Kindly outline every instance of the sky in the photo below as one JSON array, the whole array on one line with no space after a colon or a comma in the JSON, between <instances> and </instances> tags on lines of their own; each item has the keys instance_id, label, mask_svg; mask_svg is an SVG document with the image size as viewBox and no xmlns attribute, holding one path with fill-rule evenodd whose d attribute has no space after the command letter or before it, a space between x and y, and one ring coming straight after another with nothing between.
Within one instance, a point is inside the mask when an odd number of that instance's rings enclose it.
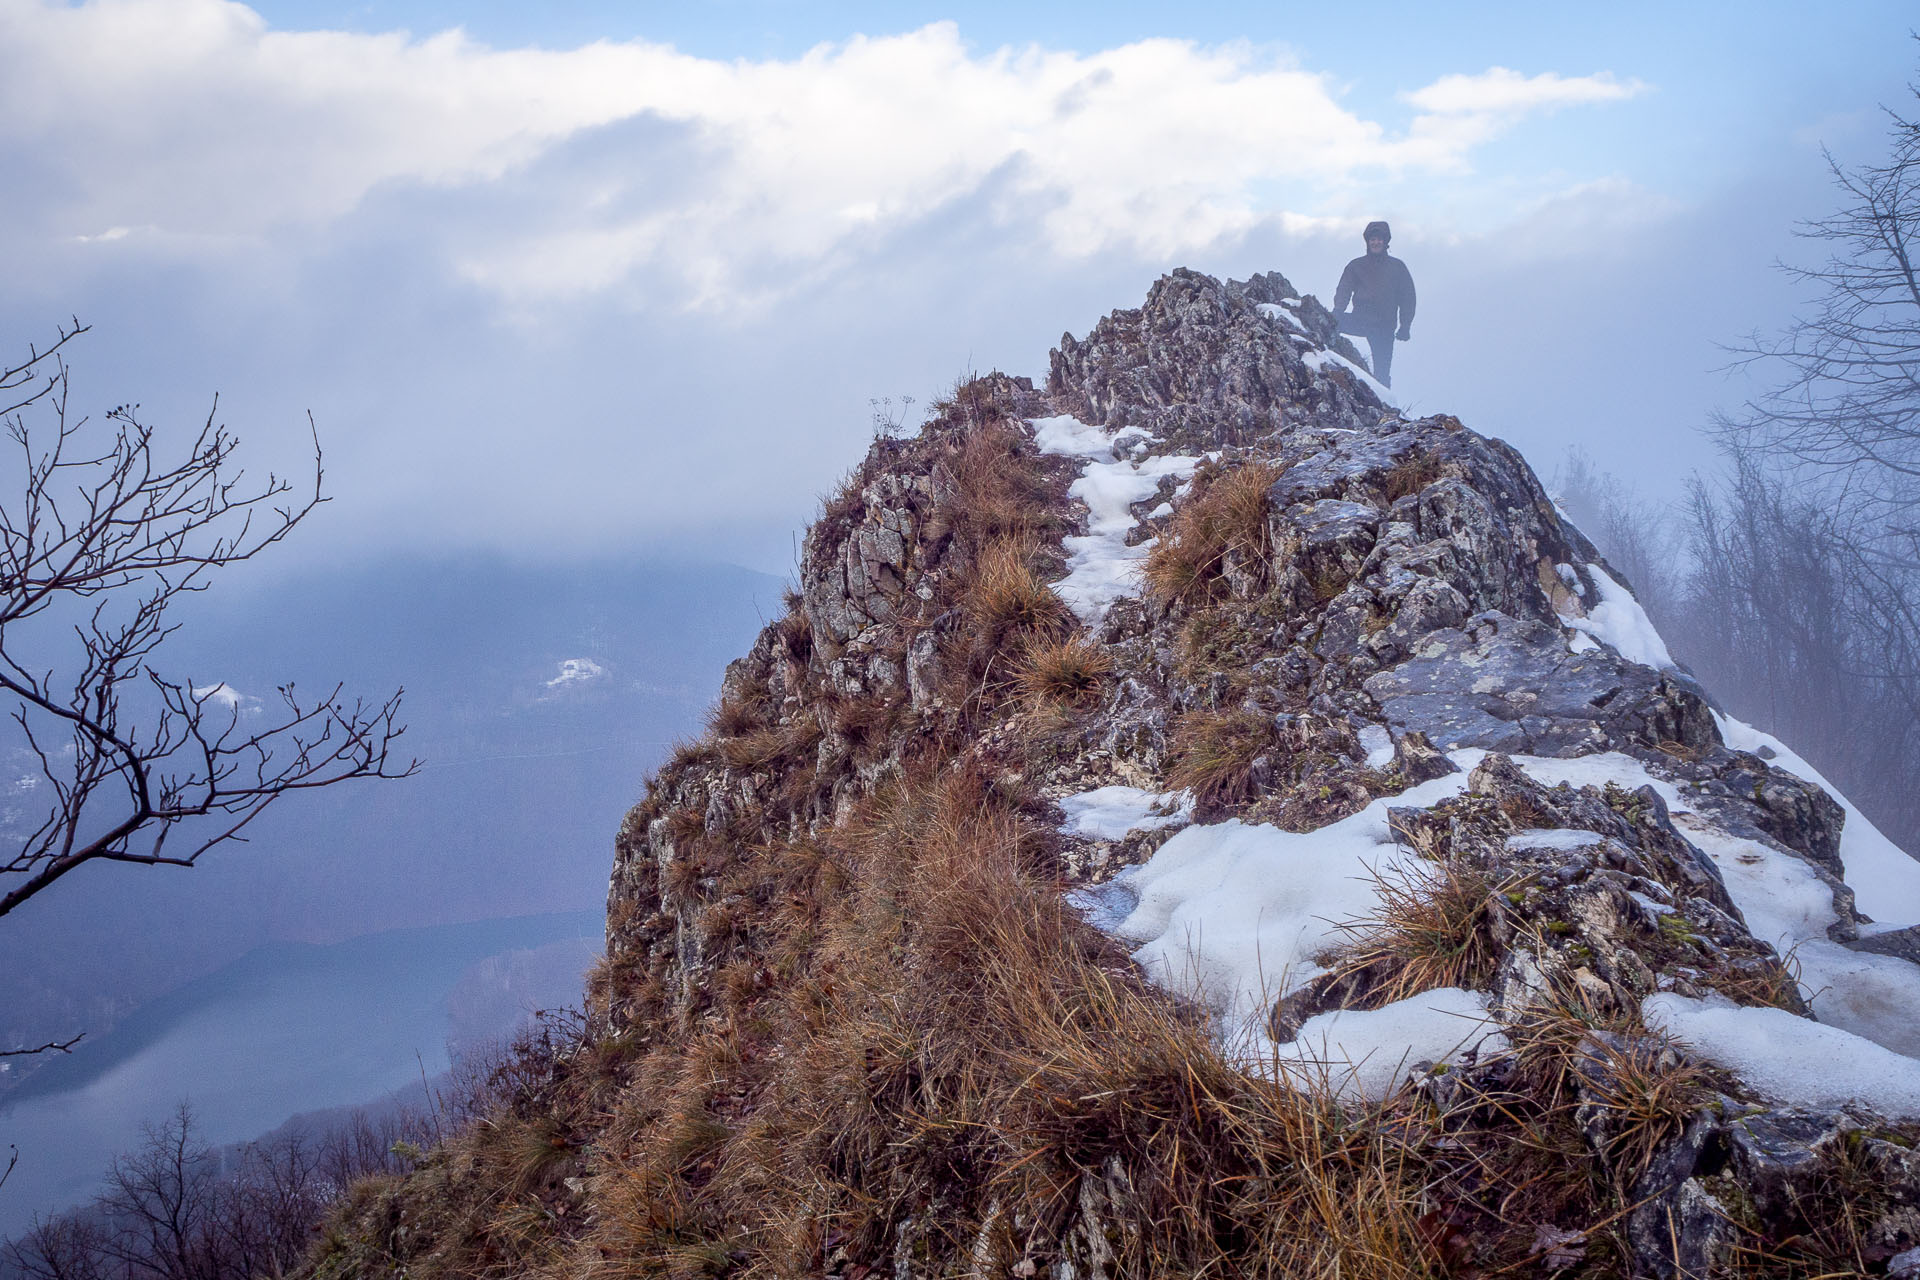
<instances>
[{"instance_id":1,"label":"sky","mask_svg":"<svg viewBox=\"0 0 1920 1280\"><path fill-rule=\"evenodd\" d=\"M412 551L506 553L534 561L662 552L788 572L798 531L871 438L872 400L927 402L972 370L1045 375L1048 349L1182 265L1228 277L1275 269L1325 300L1367 221L1384 216L1422 292L1419 316L1394 368L1402 403L1513 441L1545 473L1573 446L1657 498L1715 459L1699 427L1745 394L1720 345L1785 324L1799 299L1773 262L1809 256L1791 227L1833 205L1823 146L1844 163L1872 162L1884 151L1885 107L1912 114L1916 45L1906 4L1792 5L1082 5L810 3L793 0L551 5L333 0L0 0L0 151L12 180L0 217L0 344L17 354L74 316L92 328L72 353L74 405L96 412L130 401L165 432L225 421L255 469L299 467L314 418L332 500L272 562L286 568Z\"/></svg>"}]
</instances>

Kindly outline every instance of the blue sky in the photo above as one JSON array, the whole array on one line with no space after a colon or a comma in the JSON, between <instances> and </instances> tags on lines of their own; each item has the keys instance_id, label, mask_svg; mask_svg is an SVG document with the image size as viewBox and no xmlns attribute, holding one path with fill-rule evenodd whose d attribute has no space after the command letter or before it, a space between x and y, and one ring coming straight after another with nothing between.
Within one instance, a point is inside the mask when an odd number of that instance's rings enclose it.
<instances>
[{"instance_id":1,"label":"blue sky","mask_svg":"<svg viewBox=\"0 0 1920 1280\"><path fill-rule=\"evenodd\" d=\"M1713 456L1696 428L1743 390L1717 373L1720 343L1785 322L1796 300L1769 263L1799 251L1788 229L1830 205L1820 145L1853 162L1880 154L1886 105L1912 112L1909 6L1704 5L1496 6L805 4L766 0L613 6L190 0L0 0L0 143L15 179L0 234L12 271L0 339L22 347L71 314L96 326L76 359L76 396L102 406L137 399L164 420L197 421L212 395L264 462L291 459L314 411L337 500L284 558L370 555L400 539L432 549L501 548L532 558L667 548L784 569L793 531L864 446L870 397L929 397L970 367L1043 374L1047 348L1181 264L1224 275L1276 268L1324 298L1367 218L1387 216L1422 289L1421 318L1394 371L1407 402L1512 440L1546 471L1575 443L1660 497Z\"/></svg>"}]
</instances>

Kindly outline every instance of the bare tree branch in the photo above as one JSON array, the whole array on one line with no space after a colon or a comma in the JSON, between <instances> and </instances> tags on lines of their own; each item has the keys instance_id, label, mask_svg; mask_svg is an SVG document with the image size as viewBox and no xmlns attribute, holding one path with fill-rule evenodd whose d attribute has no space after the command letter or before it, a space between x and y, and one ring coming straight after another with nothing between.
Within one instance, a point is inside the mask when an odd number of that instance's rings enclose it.
<instances>
[{"instance_id":1,"label":"bare tree branch","mask_svg":"<svg viewBox=\"0 0 1920 1280\"><path fill-rule=\"evenodd\" d=\"M86 1035L83 1031L63 1041L50 1041L37 1047L6 1050L0 1050L0 1058L20 1056L32 1056L50 1052L70 1053L73 1047Z\"/></svg>"},{"instance_id":2,"label":"bare tree branch","mask_svg":"<svg viewBox=\"0 0 1920 1280\"><path fill-rule=\"evenodd\" d=\"M322 503L324 470L316 433L310 475L298 484L274 473L252 482L237 463L238 439L217 422L217 404L182 452L168 453L134 405L116 407L97 425L70 412L67 349L85 329L77 324L0 375L0 422L20 464L21 491L0 496L0 684L19 751L39 768L30 793L44 798L11 846L0 845L0 917L89 862L189 866L220 843L242 840L247 826L280 797L359 778L408 776L418 763L395 756L400 694L373 703L347 697L340 686L311 699L284 685L272 710L219 684L199 687L154 665L178 625L168 612L179 600L206 588L216 570L250 560L283 539Z\"/></svg>"}]
</instances>

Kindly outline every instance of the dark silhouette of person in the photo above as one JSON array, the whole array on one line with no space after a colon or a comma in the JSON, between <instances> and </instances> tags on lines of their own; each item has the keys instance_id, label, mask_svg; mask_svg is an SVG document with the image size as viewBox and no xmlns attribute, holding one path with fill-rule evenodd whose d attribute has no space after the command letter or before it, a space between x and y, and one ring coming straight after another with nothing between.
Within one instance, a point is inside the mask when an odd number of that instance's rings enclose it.
<instances>
[{"instance_id":1,"label":"dark silhouette of person","mask_svg":"<svg viewBox=\"0 0 1920 1280\"><path fill-rule=\"evenodd\" d=\"M1389 386L1394 342L1410 340L1410 324L1415 312L1416 294L1410 273L1404 262L1386 253L1392 233L1386 221L1372 221L1363 232L1367 253L1348 262L1336 287L1333 310L1341 332L1366 338L1370 347L1372 375L1384 385ZM1352 303L1352 313L1345 312L1349 299Z\"/></svg>"}]
</instances>

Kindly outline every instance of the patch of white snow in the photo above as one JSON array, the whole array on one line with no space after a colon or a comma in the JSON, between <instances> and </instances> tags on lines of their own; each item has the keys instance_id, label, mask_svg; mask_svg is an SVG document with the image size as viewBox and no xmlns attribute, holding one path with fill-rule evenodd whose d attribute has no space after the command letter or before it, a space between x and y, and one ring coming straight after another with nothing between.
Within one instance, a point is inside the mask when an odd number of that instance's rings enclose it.
<instances>
[{"instance_id":1,"label":"patch of white snow","mask_svg":"<svg viewBox=\"0 0 1920 1280\"><path fill-rule=\"evenodd\" d=\"M1893 1119L1920 1118L1920 1061L1840 1028L1812 1021L1775 1008L1740 1007L1718 995L1701 1000L1665 992L1648 997L1641 1006L1645 1020L1710 1061L1731 1070L1752 1088L1780 1102L1828 1109L1856 1102Z\"/></svg>"},{"instance_id":2,"label":"patch of white snow","mask_svg":"<svg viewBox=\"0 0 1920 1280\"><path fill-rule=\"evenodd\" d=\"M1151 830L1191 820L1195 800L1190 792L1153 792L1125 785L1111 785L1063 797L1057 802L1068 818L1059 830L1066 834L1104 840L1120 839L1133 830Z\"/></svg>"},{"instance_id":3,"label":"patch of white snow","mask_svg":"<svg viewBox=\"0 0 1920 1280\"><path fill-rule=\"evenodd\" d=\"M1131 875L1083 895L1099 899L1098 912L1115 920L1108 932L1137 945L1133 956L1163 987L1194 994L1223 1016L1231 1043L1258 1029L1272 1000L1324 971L1315 958L1346 937L1338 925L1375 915L1380 905L1374 875L1418 874L1425 863L1398 845L1388 826L1388 806L1427 805L1464 790L1465 775L1453 774L1377 800L1358 813L1308 834L1234 821L1184 827Z\"/></svg>"},{"instance_id":4,"label":"patch of white snow","mask_svg":"<svg viewBox=\"0 0 1920 1280\"><path fill-rule=\"evenodd\" d=\"M1291 329L1304 333L1306 328L1290 311L1281 305L1270 303L1257 304L1257 309L1269 318L1279 320Z\"/></svg>"},{"instance_id":5,"label":"patch of white snow","mask_svg":"<svg viewBox=\"0 0 1920 1280\"><path fill-rule=\"evenodd\" d=\"M1084 622L1097 623L1112 601L1137 591L1141 567L1155 542L1154 538L1130 547L1125 540L1137 523L1130 507L1156 493L1162 477L1190 478L1201 460L1197 457L1162 456L1122 461L1112 461L1115 437L1066 415L1032 420L1042 452L1089 459L1068 491L1089 506L1088 533L1063 539L1068 555L1068 574L1053 589Z\"/></svg>"},{"instance_id":6,"label":"patch of white snow","mask_svg":"<svg viewBox=\"0 0 1920 1280\"><path fill-rule=\"evenodd\" d=\"M1359 743L1366 752L1365 763L1369 768L1380 769L1393 761L1395 749L1390 735L1383 726L1370 724L1363 727L1358 734Z\"/></svg>"},{"instance_id":7,"label":"patch of white snow","mask_svg":"<svg viewBox=\"0 0 1920 1280\"><path fill-rule=\"evenodd\" d=\"M1292 1042L1258 1044L1256 1062L1290 1076L1304 1066L1308 1079L1324 1079L1346 1097L1384 1098L1400 1085L1410 1067L1419 1062L1450 1063L1473 1051L1482 1055L1506 1050L1508 1042L1489 1014L1486 996L1458 988L1439 988L1372 1010L1336 1010L1307 1019Z\"/></svg>"},{"instance_id":8,"label":"patch of white snow","mask_svg":"<svg viewBox=\"0 0 1920 1280\"><path fill-rule=\"evenodd\" d=\"M1920 863L1899 848L1812 766L1775 737L1715 711L1714 718L1728 747L1764 755L1771 750L1774 764L1826 790L1846 811L1840 850L1847 883L1855 890L1858 908L1876 921L1875 931L1920 924Z\"/></svg>"},{"instance_id":9,"label":"patch of white snow","mask_svg":"<svg viewBox=\"0 0 1920 1280\"><path fill-rule=\"evenodd\" d=\"M1376 379L1363 367L1334 351L1323 349L1314 349L1302 353L1303 362L1316 371L1323 371L1330 367L1344 368L1364 382L1381 401L1391 407L1397 407L1398 403L1390 389Z\"/></svg>"},{"instance_id":10,"label":"patch of white snow","mask_svg":"<svg viewBox=\"0 0 1920 1280\"><path fill-rule=\"evenodd\" d=\"M1630 591L1613 579L1597 564L1589 564L1588 569L1596 584L1601 600L1591 608L1585 618L1561 616L1563 624L1610 646L1627 660L1660 669L1670 668L1675 665L1664 643L1651 621Z\"/></svg>"}]
</instances>

